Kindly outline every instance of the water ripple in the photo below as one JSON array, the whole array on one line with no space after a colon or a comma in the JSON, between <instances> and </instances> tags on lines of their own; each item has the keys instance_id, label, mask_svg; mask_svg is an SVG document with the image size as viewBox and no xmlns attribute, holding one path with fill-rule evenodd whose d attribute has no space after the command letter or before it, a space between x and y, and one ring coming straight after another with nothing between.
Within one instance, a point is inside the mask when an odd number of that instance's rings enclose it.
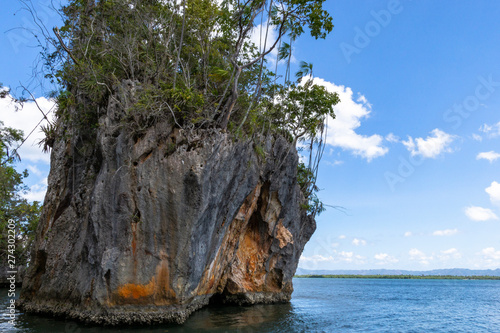
<instances>
[{"instance_id":1,"label":"water ripple","mask_svg":"<svg viewBox=\"0 0 500 333\"><path fill-rule=\"evenodd\" d=\"M99 332L114 333L132 332L136 333L149 332L157 333L196 332L287 332L434 332L438 333L481 332L500 332L500 281L449 280L392 280L370 279L295 279L292 302L288 304L262 305L247 307L220 307L206 308L194 313L184 325L163 325L148 327L130 327L108 328L81 325L74 322L28 315L17 312L14 327L8 323L6 307L8 302L6 289L0 289L0 302L2 306L0 320L0 332L11 332L34 333L42 332L67 333L95 333Z\"/></svg>"}]
</instances>

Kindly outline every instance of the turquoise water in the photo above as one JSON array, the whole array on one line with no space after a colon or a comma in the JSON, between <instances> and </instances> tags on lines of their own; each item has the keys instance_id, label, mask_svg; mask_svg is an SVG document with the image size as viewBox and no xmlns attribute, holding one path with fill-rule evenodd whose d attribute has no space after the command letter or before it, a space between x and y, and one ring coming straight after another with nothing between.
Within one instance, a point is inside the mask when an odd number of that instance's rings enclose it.
<instances>
[{"instance_id":1,"label":"turquoise water","mask_svg":"<svg viewBox=\"0 0 500 333\"><path fill-rule=\"evenodd\" d=\"M156 333L195 332L438 332L500 332L500 281L454 280L390 280L368 279L294 279L294 292L291 304L263 305L248 307L229 307L207 308L195 312L184 325L165 325L149 327L135 327L105 328L81 325L74 322L34 316L17 313L14 328L7 321L5 316L7 301L7 289L0 289L0 300L3 305L0 320L0 332L54 332L79 333L152 332Z\"/></svg>"}]
</instances>

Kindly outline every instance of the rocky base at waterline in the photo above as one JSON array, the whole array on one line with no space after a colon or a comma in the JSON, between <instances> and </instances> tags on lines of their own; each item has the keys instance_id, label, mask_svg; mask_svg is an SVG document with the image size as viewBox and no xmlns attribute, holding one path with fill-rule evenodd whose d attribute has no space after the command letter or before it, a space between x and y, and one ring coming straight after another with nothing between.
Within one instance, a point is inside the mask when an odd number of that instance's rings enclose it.
<instances>
[{"instance_id":1,"label":"rocky base at waterline","mask_svg":"<svg viewBox=\"0 0 500 333\"><path fill-rule=\"evenodd\" d=\"M288 301L293 290L292 279L305 244L315 230L315 220L301 208L304 198L297 183L297 155L294 147L282 137L270 136L258 140L236 141L228 134L212 129L187 131L176 129L167 122L159 122L139 136L132 135L123 125L124 107L133 97L133 86L124 88L110 104L100 119L94 136L69 130L61 123L52 150L49 184L30 265L25 276L19 302L21 307L28 312L61 315L83 321L104 324L171 322L182 322L194 311L208 304L211 298L223 303L242 304L267 303Z\"/></svg>"}]
</instances>

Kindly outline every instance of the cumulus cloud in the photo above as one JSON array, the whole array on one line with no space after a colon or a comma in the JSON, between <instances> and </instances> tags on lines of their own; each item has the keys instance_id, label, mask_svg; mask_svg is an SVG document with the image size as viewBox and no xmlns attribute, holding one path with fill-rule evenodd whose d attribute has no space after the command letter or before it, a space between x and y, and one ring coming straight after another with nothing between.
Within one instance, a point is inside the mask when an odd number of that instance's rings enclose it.
<instances>
[{"instance_id":1,"label":"cumulus cloud","mask_svg":"<svg viewBox=\"0 0 500 333\"><path fill-rule=\"evenodd\" d=\"M493 204L498 205L500 206L500 183L493 181L489 187L484 190L489 194L490 200Z\"/></svg>"},{"instance_id":2,"label":"cumulus cloud","mask_svg":"<svg viewBox=\"0 0 500 333\"><path fill-rule=\"evenodd\" d=\"M397 258L393 257L386 253L377 253L379 254L375 254L374 258L379 262L376 263L381 264L396 263L400 261Z\"/></svg>"},{"instance_id":3,"label":"cumulus cloud","mask_svg":"<svg viewBox=\"0 0 500 333\"><path fill-rule=\"evenodd\" d=\"M355 262L361 263L364 259L364 257L360 255L357 255L352 252L351 252L342 251L337 253L337 257L339 261L348 262L348 263Z\"/></svg>"},{"instance_id":4,"label":"cumulus cloud","mask_svg":"<svg viewBox=\"0 0 500 333\"><path fill-rule=\"evenodd\" d=\"M438 256L440 260L445 261L453 259L458 259L462 258L462 256L460 252L455 248L449 248L451 249L441 251L441 254Z\"/></svg>"},{"instance_id":5,"label":"cumulus cloud","mask_svg":"<svg viewBox=\"0 0 500 333\"><path fill-rule=\"evenodd\" d=\"M300 257L300 261L303 262L334 262L335 260L336 259L332 257L334 256L325 256L321 255L305 256L303 255Z\"/></svg>"},{"instance_id":6,"label":"cumulus cloud","mask_svg":"<svg viewBox=\"0 0 500 333\"><path fill-rule=\"evenodd\" d=\"M483 152L479 153L476 157L477 160L482 159L488 160L491 163L500 158L500 153L496 153L495 151L491 151L487 152Z\"/></svg>"},{"instance_id":7,"label":"cumulus cloud","mask_svg":"<svg viewBox=\"0 0 500 333\"><path fill-rule=\"evenodd\" d=\"M468 218L474 221L480 221L497 220L498 218L496 214L490 209L476 206L470 206L465 209L465 213Z\"/></svg>"},{"instance_id":8,"label":"cumulus cloud","mask_svg":"<svg viewBox=\"0 0 500 333\"><path fill-rule=\"evenodd\" d=\"M496 260L500 260L500 250L495 250L495 248L491 247L490 247L483 249L481 252L481 254L485 255L491 258Z\"/></svg>"},{"instance_id":9,"label":"cumulus cloud","mask_svg":"<svg viewBox=\"0 0 500 333\"><path fill-rule=\"evenodd\" d=\"M35 129L28 139L18 151L18 152L24 162L26 160L34 163L41 162L49 164L49 154L43 153L37 143L45 136L37 125L44 117L34 102L26 102L23 108L16 112L16 104L9 98L0 99L0 118L4 123L5 126L23 130L25 139L29 135L32 130ZM36 99L38 104L45 114L49 113L48 116L51 120L52 112L48 113L55 108L55 101L41 97ZM43 120L40 125L45 125L47 124L46 120Z\"/></svg>"},{"instance_id":10,"label":"cumulus cloud","mask_svg":"<svg viewBox=\"0 0 500 333\"><path fill-rule=\"evenodd\" d=\"M361 125L361 120L368 118L371 112L371 106L363 95L355 97L351 88L341 85L337 85L319 78L314 78L314 83L323 86L329 91L338 93L340 101L334 108L336 116L335 120L331 118L328 119L328 129L326 142L332 146L341 148L363 158L369 161L386 154L389 150L383 144L384 139L381 135L375 134L369 136L356 133L356 131Z\"/></svg>"},{"instance_id":11,"label":"cumulus cloud","mask_svg":"<svg viewBox=\"0 0 500 333\"><path fill-rule=\"evenodd\" d=\"M410 237L414 234L412 232L408 231L406 232L405 232L404 236L406 237Z\"/></svg>"},{"instance_id":12,"label":"cumulus cloud","mask_svg":"<svg viewBox=\"0 0 500 333\"><path fill-rule=\"evenodd\" d=\"M492 125L485 124L483 125L479 128L480 131L486 134L491 138L497 137L500 136L500 122L497 123Z\"/></svg>"},{"instance_id":13,"label":"cumulus cloud","mask_svg":"<svg viewBox=\"0 0 500 333\"><path fill-rule=\"evenodd\" d=\"M426 255L421 251L415 248L414 248L409 251L409 255L412 257L422 257Z\"/></svg>"},{"instance_id":14,"label":"cumulus cloud","mask_svg":"<svg viewBox=\"0 0 500 333\"><path fill-rule=\"evenodd\" d=\"M345 235L341 235L337 238L341 239L345 239L347 237Z\"/></svg>"},{"instance_id":15,"label":"cumulus cloud","mask_svg":"<svg viewBox=\"0 0 500 333\"><path fill-rule=\"evenodd\" d=\"M354 238L352 242L352 244L356 246L361 246L359 245L363 246L367 244L367 242L366 241L362 239Z\"/></svg>"},{"instance_id":16,"label":"cumulus cloud","mask_svg":"<svg viewBox=\"0 0 500 333\"><path fill-rule=\"evenodd\" d=\"M458 233L458 229L446 229L444 230L437 230L433 232L433 235L436 236L449 236L454 235Z\"/></svg>"},{"instance_id":17,"label":"cumulus cloud","mask_svg":"<svg viewBox=\"0 0 500 333\"><path fill-rule=\"evenodd\" d=\"M432 261L434 257L425 255L425 253L415 248L414 248L409 251L410 259L411 260L417 261L422 264L426 265L430 263L431 259Z\"/></svg>"},{"instance_id":18,"label":"cumulus cloud","mask_svg":"<svg viewBox=\"0 0 500 333\"><path fill-rule=\"evenodd\" d=\"M485 264L485 266L490 267L498 267L500 264L500 250L497 250L493 247L487 247L489 248L485 248L480 252L478 253L482 258Z\"/></svg>"},{"instance_id":19,"label":"cumulus cloud","mask_svg":"<svg viewBox=\"0 0 500 333\"><path fill-rule=\"evenodd\" d=\"M448 134L436 128L437 129L432 130L430 135L425 138L413 138L409 136L407 141L402 141L403 144L410 152L412 156L419 155L425 158L435 158L443 153L448 152L448 153L453 151L450 146L456 138L456 136Z\"/></svg>"},{"instance_id":20,"label":"cumulus cloud","mask_svg":"<svg viewBox=\"0 0 500 333\"><path fill-rule=\"evenodd\" d=\"M364 263L365 257L358 255L353 252L349 251L341 251L333 250L331 255L325 256L318 254L310 256L306 256L302 255L300 258L299 266L303 268L316 268L319 264L332 263L347 263L360 264Z\"/></svg>"}]
</instances>

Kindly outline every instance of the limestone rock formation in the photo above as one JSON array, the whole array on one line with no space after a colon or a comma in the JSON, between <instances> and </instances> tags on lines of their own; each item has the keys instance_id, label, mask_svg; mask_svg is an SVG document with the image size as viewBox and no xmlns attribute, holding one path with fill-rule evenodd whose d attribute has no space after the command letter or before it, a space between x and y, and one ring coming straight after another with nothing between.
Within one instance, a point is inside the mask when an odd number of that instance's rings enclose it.
<instances>
[{"instance_id":1,"label":"limestone rock formation","mask_svg":"<svg viewBox=\"0 0 500 333\"><path fill-rule=\"evenodd\" d=\"M192 130L179 130L167 122L158 122L138 138L123 124L126 107L134 95L134 84L127 82L101 115L96 138L73 133L61 124L52 151L48 190L30 265L24 279L20 300L21 307L30 312L57 314L84 321L105 324L165 322L169 321L182 322L195 310L208 304L211 298L227 303L250 304L289 301L293 289L292 279L305 244L315 230L315 220L300 208L304 199L297 183L297 153L288 141L278 136L261 138L262 146L256 149L254 140L234 140L230 135L214 129Z\"/></svg>"}]
</instances>

